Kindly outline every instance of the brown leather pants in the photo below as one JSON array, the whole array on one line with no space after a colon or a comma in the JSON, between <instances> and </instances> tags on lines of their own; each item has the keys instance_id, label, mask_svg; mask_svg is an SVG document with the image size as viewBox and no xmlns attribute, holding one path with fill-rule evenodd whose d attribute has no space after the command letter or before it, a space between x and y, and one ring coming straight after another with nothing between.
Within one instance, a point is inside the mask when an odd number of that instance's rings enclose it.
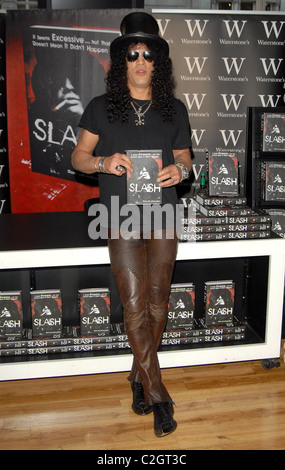
<instances>
[{"instance_id":1,"label":"brown leather pants","mask_svg":"<svg viewBox=\"0 0 285 470\"><path fill-rule=\"evenodd\" d=\"M165 230L162 239L146 239L112 239L108 241L111 264L115 280L123 307L125 323L129 341L134 357L133 366L128 380L143 383L146 405L147 406L160 402L172 402L171 398L162 382L157 352L166 323L169 295L173 270L177 252L177 238L167 239Z\"/></svg>"}]
</instances>

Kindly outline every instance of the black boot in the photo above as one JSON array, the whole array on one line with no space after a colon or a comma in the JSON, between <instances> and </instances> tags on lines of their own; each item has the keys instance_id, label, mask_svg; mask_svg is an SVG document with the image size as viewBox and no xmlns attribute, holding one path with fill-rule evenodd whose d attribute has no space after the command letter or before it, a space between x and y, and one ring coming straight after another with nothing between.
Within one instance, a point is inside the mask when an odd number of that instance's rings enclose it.
<instances>
[{"instance_id":1,"label":"black boot","mask_svg":"<svg viewBox=\"0 0 285 470\"><path fill-rule=\"evenodd\" d=\"M154 432L157 437L162 437L173 432L177 427L177 423L173 418L174 412L172 403L168 402L162 402L153 404L154 420Z\"/></svg>"},{"instance_id":2,"label":"black boot","mask_svg":"<svg viewBox=\"0 0 285 470\"><path fill-rule=\"evenodd\" d=\"M144 393L143 386L141 383L135 382L131 382L131 386L133 393L133 398L132 409L136 414L140 415L144 415L148 414L152 412L152 406L146 406Z\"/></svg>"}]
</instances>

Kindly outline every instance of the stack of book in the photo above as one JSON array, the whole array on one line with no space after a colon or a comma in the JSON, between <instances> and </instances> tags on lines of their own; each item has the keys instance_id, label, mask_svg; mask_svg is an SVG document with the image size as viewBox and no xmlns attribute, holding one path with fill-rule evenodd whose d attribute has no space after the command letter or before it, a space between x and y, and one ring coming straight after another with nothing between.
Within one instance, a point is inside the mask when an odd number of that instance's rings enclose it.
<instances>
[{"instance_id":1,"label":"stack of book","mask_svg":"<svg viewBox=\"0 0 285 470\"><path fill-rule=\"evenodd\" d=\"M271 215L262 210L253 210L246 205L246 198L241 197L213 196L209 196L207 190L202 190L196 195L193 202L195 209L194 213L189 214L188 210L185 211L185 216L182 222L182 232L180 236L180 241L199 241L222 240L255 239L258 238L269 238L271 235Z\"/></svg>"},{"instance_id":2,"label":"stack of book","mask_svg":"<svg viewBox=\"0 0 285 470\"><path fill-rule=\"evenodd\" d=\"M246 324L238 321L234 314L235 283L231 280L226 280L222 281L217 280L204 282L204 312L195 312L196 300L196 291L195 286L192 282L172 285L169 301L168 314L168 319L165 331L162 338L161 346L195 344L228 341L239 341L245 339L246 328Z\"/></svg>"},{"instance_id":3,"label":"stack of book","mask_svg":"<svg viewBox=\"0 0 285 470\"><path fill-rule=\"evenodd\" d=\"M178 329L164 332L162 337L161 346L167 346L172 345L172 346L192 344L199 344L233 341L240 341L245 339L246 329L246 325L238 322L235 318L233 322L226 325L212 326L207 327L203 318L198 320L194 320L194 324L190 328Z\"/></svg>"},{"instance_id":4,"label":"stack of book","mask_svg":"<svg viewBox=\"0 0 285 470\"><path fill-rule=\"evenodd\" d=\"M122 333L121 324L114 324L108 332L99 330L97 336L80 336L80 327L63 327L61 338L47 338L33 339L32 330L28 329L24 330L22 338L16 341L0 341L0 356L22 356L55 354L68 353L77 353L98 351L114 349L126 349L130 348L128 341L127 335Z\"/></svg>"},{"instance_id":5,"label":"stack of book","mask_svg":"<svg viewBox=\"0 0 285 470\"><path fill-rule=\"evenodd\" d=\"M40 355L63 354L85 353L112 350L131 350L126 333L121 328L121 324L113 324L109 335L103 334L100 336L90 336L86 337L80 336L78 327L63 327L62 338L32 339L32 330L24 330L22 338L15 341L0 341L0 357L15 356L31 356ZM162 347L168 347L191 344L230 341L239 341L245 338L246 325L238 323L236 320L228 325L210 326L208 328L202 320L195 321L191 326L179 329L167 330L163 333L161 344Z\"/></svg>"}]
</instances>

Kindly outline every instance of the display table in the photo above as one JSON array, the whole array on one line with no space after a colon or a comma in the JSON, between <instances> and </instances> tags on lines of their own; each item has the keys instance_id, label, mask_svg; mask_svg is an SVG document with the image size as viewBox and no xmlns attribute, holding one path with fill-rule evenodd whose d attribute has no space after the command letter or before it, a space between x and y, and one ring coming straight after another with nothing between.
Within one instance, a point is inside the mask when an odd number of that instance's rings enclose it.
<instances>
[{"instance_id":1,"label":"display table","mask_svg":"<svg viewBox=\"0 0 285 470\"><path fill-rule=\"evenodd\" d=\"M280 356L282 318L283 310L285 262L285 240L280 238L270 239L204 242L194 243L180 243L178 253L174 277L177 282L192 280L197 283L197 289L211 276L233 276L237 285L238 301L244 317L249 326L249 333L245 341L231 343L221 342L202 346L196 345L179 348L170 348L159 352L160 363L162 368L191 366L195 365L276 358ZM69 293L64 280L70 276L76 286L87 285L93 272L96 280L103 278L103 282L107 281L106 269L109 269L109 259L106 241L94 242L88 236L88 224L93 220L83 213L69 213L10 215L2 215L0 219L0 290L8 290L21 289L25 291L24 297L28 298L29 281L36 279L37 287L44 288L48 278L49 288L53 278L57 283L57 287L65 289L67 297ZM116 350L87 355L71 356L31 356L8 358L0 358L0 380L8 380L114 372L131 370L132 356L129 351Z\"/></svg>"}]
</instances>

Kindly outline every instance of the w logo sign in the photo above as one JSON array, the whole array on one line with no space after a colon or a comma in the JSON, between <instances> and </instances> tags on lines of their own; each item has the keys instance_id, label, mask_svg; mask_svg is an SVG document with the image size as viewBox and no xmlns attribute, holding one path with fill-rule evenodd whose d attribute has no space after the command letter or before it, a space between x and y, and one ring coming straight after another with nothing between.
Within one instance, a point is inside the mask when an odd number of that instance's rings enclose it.
<instances>
[{"instance_id":1,"label":"w logo sign","mask_svg":"<svg viewBox=\"0 0 285 470\"><path fill-rule=\"evenodd\" d=\"M190 73L191 75L196 69L200 75L208 58L208 57L185 57L186 62Z\"/></svg>"}]
</instances>

